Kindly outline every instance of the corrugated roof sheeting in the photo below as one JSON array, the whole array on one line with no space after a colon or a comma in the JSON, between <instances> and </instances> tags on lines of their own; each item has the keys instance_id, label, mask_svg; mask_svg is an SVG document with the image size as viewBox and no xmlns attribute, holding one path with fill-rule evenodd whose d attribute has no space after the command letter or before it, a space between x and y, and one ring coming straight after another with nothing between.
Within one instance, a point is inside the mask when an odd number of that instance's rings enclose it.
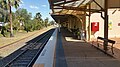
<instances>
[{"instance_id":1,"label":"corrugated roof sheeting","mask_svg":"<svg viewBox=\"0 0 120 67\"><path fill-rule=\"evenodd\" d=\"M94 0L95 2L93 2L91 3L91 9L97 9L100 10L101 8L96 3L98 3L102 8L104 8L104 0ZM95 2L97 2L95 3Z\"/></svg>"},{"instance_id":2,"label":"corrugated roof sheeting","mask_svg":"<svg viewBox=\"0 0 120 67\"><path fill-rule=\"evenodd\" d=\"M95 1L95 2L91 2L91 9L96 9L96 10L100 10L101 9L101 7L104 9L104 2L105 0L50 0L52 2L53 5L53 9L56 10L57 9L58 12L60 9L65 9L65 8L63 8L65 6L66 7L67 6L67 7L81 7L81 6L85 6L86 4L89 3L90 1ZM109 8L120 8L120 0L110 0L108 1L108 6ZM98 3L100 6L97 5L96 3ZM57 8L59 8L58 10ZM96 2L96 3L95 2ZM100 6L101 6L101 7Z\"/></svg>"},{"instance_id":3,"label":"corrugated roof sheeting","mask_svg":"<svg viewBox=\"0 0 120 67\"><path fill-rule=\"evenodd\" d=\"M91 8L90 11L93 12L99 12L104 11L104 4L105 0L49 0L51 8L53 13L50 14L62 15L62 14L77 15L78 14L83 15L85 11L88 12L89 12L89 8L88 4L91 4ZM108 0L108 8L120 8L120 0ZM63 15L62 17L64 17Z\"/></svg>"},{"instance_id":4,"label":"corrugated roof sheeting","mask_svg":"<svg viewBox=\"0 0 120 67\"><path fill-rule=\"evenodd\" d=\"M86 5L87 3L90 2L91 0L49 0L49 2L51 2L50 4L52 3L52 5L51 4L52 8L51 9L54 11L54 13L57 13L60 12L61 14L63 12L67 14L72 14L74 11L76 11L76 9L82 8L84 5ZM63 10L66 9L66 11ZM77 11L78 12L78 10ZM66 12L66 11L68 11ZM75 7L75 8L74 8ZM83 9L82 9L83 10Z\"/></svg>"},{"instance_id":5,"label":"corrugated roof sheeting","mask_svg":"<svg viewBox=\"0 0 120 67\"><path fill-rule=\"evenodd\" d=\"M52 6L52 8L51 9L53 10L52 16L57 22L58 18L61 19L63 21L67 20L67 19L65 19L66 17L65 15L67 15L67 18L69 15L84 14L84 12L80 11L79 10L75 10L81 8L81 10L84 10L84 7L83 6L86 5L86 3L87 3L92 0L49 0L50 3L50 6ZM65 17L63 18L63 17ZM61 18L62 18L62 19Z\"/></svg>"}]
</instances>

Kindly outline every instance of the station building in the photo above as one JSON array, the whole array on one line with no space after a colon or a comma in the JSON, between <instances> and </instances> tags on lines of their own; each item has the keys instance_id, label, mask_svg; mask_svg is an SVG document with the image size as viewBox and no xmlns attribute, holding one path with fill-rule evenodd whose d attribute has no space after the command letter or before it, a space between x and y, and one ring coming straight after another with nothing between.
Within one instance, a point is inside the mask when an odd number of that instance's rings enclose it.
<instances>
[{"instance_id":1,"label":"station building","mask_svg":"<svg viewBox=\"0 0 120 67\"><path fill-rule=\"evenodd\" d=\"M87 41L92 41L90 40L94 39L99 36L102 37L108 38L112 38L116 37L116 38L120 37L120 30L119 32L120 28L120 0L107 0L109 1L103 0L49 0L51 11L52 9L51 15L55 21L61 25L62 26L68 28L72 33L73 31L71 30L75 29L79 29L79 31L83 31L85 32L85 36Z\"/></svg>"}]
</instances>

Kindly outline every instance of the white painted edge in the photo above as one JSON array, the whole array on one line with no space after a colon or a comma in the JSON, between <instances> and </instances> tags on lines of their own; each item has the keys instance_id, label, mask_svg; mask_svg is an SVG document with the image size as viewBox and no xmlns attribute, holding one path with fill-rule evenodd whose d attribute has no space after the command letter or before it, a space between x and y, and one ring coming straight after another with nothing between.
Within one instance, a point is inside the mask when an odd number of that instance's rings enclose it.
<instances>
[{"instance_id":1,"label":"white painted edge","mask_svg":"<svg viewBox=\"0 0 120 67\"><path fill-rule=\"evenodd\" d=\"M42 52L41 53L33 66L34 67L38 67L40 64L40 66L43 65L45 65L41 67L53 67L54 65L53 66L54 60L54 56L56 44L57 38L57 29L58 31L57 27L54 32L45 46Z\"/></svg>"}]
</instances>

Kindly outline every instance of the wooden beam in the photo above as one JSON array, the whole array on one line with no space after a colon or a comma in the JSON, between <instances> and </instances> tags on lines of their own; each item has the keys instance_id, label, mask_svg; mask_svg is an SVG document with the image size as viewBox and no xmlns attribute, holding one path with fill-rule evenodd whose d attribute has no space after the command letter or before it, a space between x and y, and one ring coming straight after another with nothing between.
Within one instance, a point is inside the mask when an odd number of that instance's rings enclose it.
<instances>
[{"instance_id":1,"label":"wooden beam","mask_svg":"<svg viewBox=\"0 0 120 67\"><path fill-rule=\"evenodd\" d=\"M77 7L71 7L65 6L61 6L57 8L52 8L55 9L61 9L72 10L81 11L85 11L89 12L89 9ZM102 10L90 9L91 12L101 12L105 10Z\"/></svg>"},{"instance_id":2,"label":"wooden beam","mask_svg":"<svg viewBox=\"0 0 120 67\"><path fill-rule=\"evenodd\" d=\"M56 4L53 3L53 6L61 6L59 5L70 3L75 1L79 1L80 0L75 0L67 1L65 0L64 2Z\"/></svg>"}]
</instances>

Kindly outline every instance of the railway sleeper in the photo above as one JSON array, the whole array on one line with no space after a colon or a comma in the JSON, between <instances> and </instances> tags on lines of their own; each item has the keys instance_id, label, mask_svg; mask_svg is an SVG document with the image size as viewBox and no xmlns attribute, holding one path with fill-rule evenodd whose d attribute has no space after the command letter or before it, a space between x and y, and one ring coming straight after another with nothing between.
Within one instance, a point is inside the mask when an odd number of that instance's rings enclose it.
<instances>
[{"instance_id":1,"label":"railway sleeper","mask_svg":"<svg viewBox=\"0 0 120 67\"><path fill-rule=\"evenodd\" d=\"M10 67L26 67L28 65L25 63L14 63L9 66Z\"/></svg>"},{"instance_id":2,"label":"railway sleeper","mask_svg":"<svg viewBox=\"0 0 120 67\"><path fill-rule=\"evenodd\" d=\"M18 60L15 62L30 62L30 60Z\"/></svg>"},{"instance_id":3,"label":"railway sleeper","mask_svg":"<svg viewBox=\"0 0 120 67\"><path fill-rule=\"evenodd\" d=\"M18 58L21 60L30 60L30 58Z\"/></svg>"}]
</instances>

